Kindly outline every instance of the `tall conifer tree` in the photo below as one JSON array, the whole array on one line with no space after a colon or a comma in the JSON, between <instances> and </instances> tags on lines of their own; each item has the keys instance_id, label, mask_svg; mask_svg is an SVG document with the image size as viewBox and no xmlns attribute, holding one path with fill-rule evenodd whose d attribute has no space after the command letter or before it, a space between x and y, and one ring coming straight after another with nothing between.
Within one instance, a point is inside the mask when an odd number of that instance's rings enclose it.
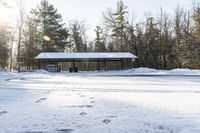
<instances>
[{"instance_id":1,"label":"tall conifer tree","mask_svg":"<svg viewBox=\"0 0 200 133\"><path fill-rule=\"evenodd\" d=\"M66 47L67 41L66 41L68 37L69 36L68 31L63 22L61 14L59 14L52 4L51 4L46 0L42 0L40 4L40 5L37 6L37 8L31 10L31 13L33 17L34 21L38 23L38 29L39 33L36 40L41 41L42 51L48 52L55 51L64 51L65 47Z\"/></svg>"}]
</instances>

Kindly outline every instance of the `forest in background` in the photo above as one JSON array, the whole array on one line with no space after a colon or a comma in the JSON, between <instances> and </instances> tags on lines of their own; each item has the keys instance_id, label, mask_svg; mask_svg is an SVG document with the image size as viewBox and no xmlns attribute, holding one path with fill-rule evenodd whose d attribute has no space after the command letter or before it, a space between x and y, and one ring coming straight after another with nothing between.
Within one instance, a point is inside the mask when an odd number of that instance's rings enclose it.
<instances>
[{"instance_id":1,"label":"forest in background","mask_svg":"<svg viewBox=\"0 0 200 133\"><path fill-rule=\"evenodd\" d=\"M134 13L128 11L128 6L122 1L116 2L116 9L108 9L102 13L102 17L101 24L96 26L94 30L95 38L94 40L90 40L86 33L88 29L86 22L81 20L73 20L66 24L63 22L61 14L59 14L59 10L46 0L42 0L40 4L29 12L25 12L25 7L22 1L18 4L19 14L17 21L17 25L15 28L11 28L9 23L0 23L0 69L14 69L17 63L24 66L29 70L37 68L37 63L34 58L41 52L130 52L139 57L135 63L135 67L147 67L159 69L187 68L196 69L200 69L200 3L192 2L193 7L189 10L186 10L178 6L177 7L173 14L169 14L161 8L159 15L155 16L148 14L144 15L144 21L140 21L136 22Z\"/></svg>"}]
</instances>

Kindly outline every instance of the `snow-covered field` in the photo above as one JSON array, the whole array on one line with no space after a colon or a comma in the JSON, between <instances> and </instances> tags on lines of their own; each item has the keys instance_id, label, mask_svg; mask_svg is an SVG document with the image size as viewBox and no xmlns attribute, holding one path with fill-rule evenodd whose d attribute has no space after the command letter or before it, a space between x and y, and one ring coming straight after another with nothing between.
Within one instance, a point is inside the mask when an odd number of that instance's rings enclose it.
<instances>
[{"instance_id":1,"label":"snow-covered field","mask_svg":"<svg viewBox=\"0 0 200 133\"><path fill-rule=\"evenodd\" d=\"M93 72L69 73L65 72L61 73L50 73L43 71L16 73L18 72L0 72L0 133L22 133L26 132L33 133L200 133L200 70L195 71L179 69L168 71L158 71L153 69L139 68L139 69L116 72Z\"/></svg>"}]
</instances>

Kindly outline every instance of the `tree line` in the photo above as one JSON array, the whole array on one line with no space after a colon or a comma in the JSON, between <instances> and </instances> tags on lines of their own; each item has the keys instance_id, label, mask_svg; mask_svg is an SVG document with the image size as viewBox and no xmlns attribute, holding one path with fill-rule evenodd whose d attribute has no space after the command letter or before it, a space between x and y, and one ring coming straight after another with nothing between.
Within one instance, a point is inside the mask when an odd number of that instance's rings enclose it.
<instances>
[{"instance_id":1,"label":"tree line","mask_svg":"<svg viewBox=\"0 0 200 133\"><path fill-rule=\"evenodd\" d=\"M136 22L136 18L128 12L128 8L123 1L117 1L115 9L109 9L102 14L103 18L100 25L97 25L94 30L95 38L94 40L90 40L86 33L88 29L88 27L85 21L75 20L69 22L68 26L64 23L61 14L59 14L57 9L50 3L46 0L42 0L40 4L35 8L31 9L30 13L26 13L25 8L22 2L18 3L19 11L19 18L18 16L16 31L11 28L6 24L1 23L0 28L0 68L14 68L16 63L25 66L28 70L37 68L37 63L34 58L41 52L130 52L139 57L135 63L135 67L149 67L159 69L186 68L200 69L200 4L193 2L191 10L184 10L183 8L177 7L173 14L169 14L161 8L157 17L147 14L146 13L144 21ZM16 52L13 53L13 44L16 44Z\"/></svg>"}]
</instances>

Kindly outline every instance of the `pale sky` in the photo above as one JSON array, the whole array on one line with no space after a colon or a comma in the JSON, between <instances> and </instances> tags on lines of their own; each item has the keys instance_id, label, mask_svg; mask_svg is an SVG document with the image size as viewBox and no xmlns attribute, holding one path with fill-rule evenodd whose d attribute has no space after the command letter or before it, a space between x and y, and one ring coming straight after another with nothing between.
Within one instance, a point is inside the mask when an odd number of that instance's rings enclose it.
<instances>
[{"instance_id":1,"label":"pale sky","mask_svg":"<svg viewBox=\"0 0 200 133\"><path fill-rule=\"evenodd\" d=\"M111 8L115 9L117 1L118 0L49 0L50 3L54 5L54 7L58 9L58 13L60 13L65 23L69 23L67 22L74 19L81 20L85 20L88 25L90 25L90 30L89 28L88 33L91 37L92 36L94 32L94 28L99 24L102 17L102 12L106 11L108 9L106 8ZM178 4L182 8L190 9L191 7L192 0L123 0L126 6L128 6L128 11L130 12L134 12L134 13L137 17L138 21L144 18L144 14L150 11L152 15L155 16L159 13L161 7L166 11L169 13L173 13ZM35 8L36 6L40 1L41 0L21 0L25 2L26 8L28 12L31 8ZM18 0L3 0L9 2L15 5L16 1L20 1ZM16 11L13 11L9 14L11 19L11 16L16 14Z\"/></svg>"}]
</instances>

